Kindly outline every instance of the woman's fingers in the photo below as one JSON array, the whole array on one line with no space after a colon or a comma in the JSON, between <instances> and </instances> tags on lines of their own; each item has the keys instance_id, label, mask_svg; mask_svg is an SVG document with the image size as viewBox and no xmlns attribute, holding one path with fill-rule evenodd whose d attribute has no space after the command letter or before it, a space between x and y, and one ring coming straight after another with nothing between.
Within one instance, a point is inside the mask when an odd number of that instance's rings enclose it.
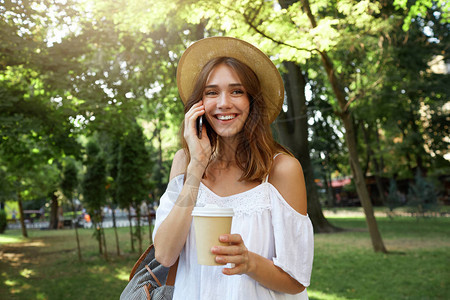
<instances>
[{"instance_id":1,"label":"woman's fingers","mask_svg":"<svg viewBox=\"0 0 450 300\"><path fill-rule=\"evenodd\" d=\"M205 108L203 104L203 101L199 101L192 106L185 115L184 126L184 138L187 144L190 153L191 159L195 164L204 166L206 169L206 167L211 155L211 148L210 141L206 133L206 129L203 129L202 134L202 138L199 140L197 133L196 122L199 117L205 114Z\"/></svg>"},{"instance_id":2,"label":"woman's fingers","mask_svg":"<svg viewBox=\"0 0 450 300\"><path fill-rule=\"evenodd\" d=\"M219 241L223 243L229 243L229 245L223 246L216 246L212 247L211 251L213 254L222 255L236 255L241 254L246 252L247 250L243 242L242 237L238 234L224 234L219 237Z\"/></svg>"},{"instance_id":3,"label":"woman's fingers","mask_svg":"<svg viewBox=\"0 0 450 300\"><path fill-rule=\"evenodd\" d=\"M245 272L245 270L244 265L236 265L235 267L231 268L225 268L222 270L223 274L228 275L233 275L244 274Z\"/></svg>"},{"instance_id":4,"label":"woman's fingers","mask_svg":"<svg viewBox=\"0 0 450 300\"><path fill-rule=\"evenodd\" d=\"M243 243L243 242L242 238L240 234L224 234L220 236L219 239L220 242L236 244Z\"/></svg>"},{"instance_id":5,"label":"woman's fingers","mask_svg":"<svg viewBox=\"0 0 450 300\"><path fill-rule=\"evenodd\" d=\"M204 107L201 100L199 102L193 105L190 110L186 113L185 118L185 129L189 128L195 132L196 126L196 122L197 118L204 114ZM185 131L185 134L192 133L192 131Z\"/></svg>"},{"instance_id":6,"label":"woman's fingers","mask_svg":"<svg viewBox=\"0 0 450 300\"><path fill-rule=\"evenodd\" d=\"M236 264L234 265L246 264L248 260L248 257L245 255L219 255L217 256L216 257L216 262L224 264L229 263Z\"/></svg>"},{"instance_id":7,"label":"woman's fingers","mask_svg":"<svg viewBox=\"0 0 450 300\"><path fill-rule=\"evenodd\" d=\"M212 253L218 255L238 255L246 252L246 248L239 245L235 245L233 246L214 246L212 249Z\"/></svg>"},{"instance_id":8,"label":"woman's fingers","mask_svg":"<svg viewBox=\"0 0 450 300\"><path fill-rule=\"evenodd\" d=\"M211 252L216 255L216 262L223 264L227 264L230 263L235 265L231 268L224 268L223 273L227 275L243 274L247 272L248 268L248 263L249 257L247 248L246 248L241 236L238 234L224 234L219 237L220 242L229 243L229 245L223 246L216 246L212 247Z\"/></svg>"}]
</instances>

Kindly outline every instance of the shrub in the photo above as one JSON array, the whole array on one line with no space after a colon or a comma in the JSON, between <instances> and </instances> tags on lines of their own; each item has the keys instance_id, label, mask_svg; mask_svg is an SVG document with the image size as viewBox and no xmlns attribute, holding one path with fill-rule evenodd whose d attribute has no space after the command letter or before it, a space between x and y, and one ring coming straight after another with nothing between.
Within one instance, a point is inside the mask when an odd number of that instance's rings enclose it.
<instances>
[{"instance_id":1,"label":"shrub","mask_svg":"<svg viewBox=\"0 0 450 300\"><path fill-rule=\"evenodd\" d=\"M7 215L5 211L4 210L0 210L0 234L2 234L5 230L7 227Z\"/></svg>"},{"instance_id":2,"label":"shrub","mask_svg":"<svg viewBox=\"0 0 450 300\"><path fill-rule=\"evenodd\" d=\"M436 189L433 184L421 175L420 171L417 171L414 184L410 184L408 196L408 203L411 207L411 212L416 214L416 216L425 216L426 213L436 211L438 207L437 198L438 200L438 193Z\"/></svg>"},{"instance_id":3,"label":"shrub","mask_svg":"<svg viewBox=\"0 0 450 300\"><path fill-rule=\"evenodd\" d=\"M389 188L389 192L387 198L387 203L386 203L389 210L388 215L391 219L393 216L393 210L401 205L400 193L399 193L396 182L394 178L391 178L390 181Z\"/></svg>"}]
</instances>

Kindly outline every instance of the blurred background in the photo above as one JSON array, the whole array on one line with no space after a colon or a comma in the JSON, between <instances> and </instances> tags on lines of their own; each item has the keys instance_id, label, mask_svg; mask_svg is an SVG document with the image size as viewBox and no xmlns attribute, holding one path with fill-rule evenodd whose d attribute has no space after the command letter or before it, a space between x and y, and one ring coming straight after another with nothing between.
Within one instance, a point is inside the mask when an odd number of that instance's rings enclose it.
<instances>
[{"instance_id":1,"label":"blurred background","mask_svg":"<svg viewBox=\"0 0 450 300\"><path fill-rule=\"evenodd\" d=\"M308 211L316 233L334 233L330 235L316 234L316 258L309 295L311 299L442 299L450 293L450 272L444 268L449 258L450 169L449 134L450 91L449 24L450 3L444 0L342 1L306 0L297 1L245 0L197 1L175 0L80 0L4 1L0 2L0 233L0 299L103 299L118 298L134 262L150 243L155 211L168 182L171 159L180 146L179 129L184 115L176 84L176 67L181 54L192 42L205 37L221 35L244 39L264 51L277 66L284 80L286 94L282 112L272 126L274 136L298 158L304 170L308 193Z\"/></svg>"}]
</instances>

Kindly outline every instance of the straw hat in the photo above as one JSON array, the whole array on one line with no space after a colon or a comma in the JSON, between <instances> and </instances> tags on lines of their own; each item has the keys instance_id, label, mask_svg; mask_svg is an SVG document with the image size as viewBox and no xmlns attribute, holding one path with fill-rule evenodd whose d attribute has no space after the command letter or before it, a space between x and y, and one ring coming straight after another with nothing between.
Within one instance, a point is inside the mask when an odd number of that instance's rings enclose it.
<instances>
[{"instance_id":1,"label":"straw hat","mask_svg":"<svg viewBox=\"0 0 450 300\"><path fill-rule=\"evenodd\" d=\"M239 39L228 37L211 37L199 40L187 48L183 54L178 64L177 71L177 82L179 93L183 102L186 103L193 90L194 84L199 74L207 62L216 57L232 57L248 65L256 74L260 82L264 99L265 99L270 123L274 121L280 112L284 98L284 88L282 79L277 69L270 59L261 51L257 48L249 43Z\"/></svg>"}]
</instances>

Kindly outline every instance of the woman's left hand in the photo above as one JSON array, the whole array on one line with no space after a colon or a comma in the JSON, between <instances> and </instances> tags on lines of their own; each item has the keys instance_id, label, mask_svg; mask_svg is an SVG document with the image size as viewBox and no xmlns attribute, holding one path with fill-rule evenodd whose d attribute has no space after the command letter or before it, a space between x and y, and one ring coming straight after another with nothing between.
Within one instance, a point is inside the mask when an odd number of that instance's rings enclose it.
<instances>
[{"instance_id":1,"label":"woman's left hand","mask_svg":"<svg viewBox=\"0 0 450 300\"><path fill-rule=\"evenodd\" d=\"M245 274L249 272L251 264L249 252L244 243L241 236L238 234L224 234L219 237L220 242L229 243L229 245L223 246L224 245L216 246L212 247L211 252L216 255L216 262L223 264L229 263L234 264L234 268L223 268L223 274L228 275Z\"/></svg>"}]
</instances>

